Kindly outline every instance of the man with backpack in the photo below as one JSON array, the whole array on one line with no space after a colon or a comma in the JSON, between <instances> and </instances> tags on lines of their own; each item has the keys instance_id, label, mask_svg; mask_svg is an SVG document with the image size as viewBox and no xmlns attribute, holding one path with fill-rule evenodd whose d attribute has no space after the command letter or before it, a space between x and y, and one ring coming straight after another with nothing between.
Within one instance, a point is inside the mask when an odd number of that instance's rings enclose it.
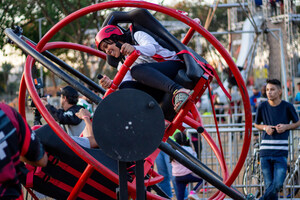
<instances>
[{"instance_id":1,"label":"man with backpack","mask_svg":"<svg viewBox=\"0 0 300 200\"><path fill-rule=\"evenodd\" d=\"M23 163L24 162L34 166L46 166L48 160L47 155L44 150L42 145L39 140L34 131L32 131L26 122L19 113L12 108L5 104L0 103L0 199L6 200L17 199L23 199L20 181L20 179L26 175L27 171Z\"/></svg>"}]
</instances>

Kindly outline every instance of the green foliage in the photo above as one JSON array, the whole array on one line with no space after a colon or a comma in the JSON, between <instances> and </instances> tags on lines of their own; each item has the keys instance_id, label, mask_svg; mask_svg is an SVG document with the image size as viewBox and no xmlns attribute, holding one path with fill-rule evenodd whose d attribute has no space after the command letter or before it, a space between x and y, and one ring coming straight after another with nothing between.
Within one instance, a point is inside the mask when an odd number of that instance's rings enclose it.
<instances>
[{"instance_id":1,"label":"green foliage","mask_svg":"<svg viewBox=\"0 0 300 200\"><path fill-rule=\"evenodd\" d=\"M19 17L21 17L21 12L19 8L20 6L21 1L14 2L16 1L13 0L0 0L0 42L0 47L2 48L5 42L4 32L5 28L10 27L11 27L20 19L17 19L17 15Z\"/></svg>"},{"instance_id":2,"label":"green foliage","mask_svg":"<svg viewBox=\"0 0 300 200\"><path fill-rule=\"evenodd\" d=\"M39 40L39 24L38 19L42 18L41 31L43 36L48 31L56 24L70 14L87 6L97 3L101 3L101 0L87 0L83 1L79 0L63 0L65 1L57 0L46 1L34 0L23 0L19 1L9 0L1 0L0 17L0 22L1 26L0 35L0 46L4 45L6 41L6 38L4 34L4 29L9 28L15 25L21 26L23 29L23 34L33 41L38 42ZM62 41L75 43L89 45L94 45L89 43L89 39L85 31L89 29L94 29L100 26L104 19L105 10L101 14L97 12L89 14L74 21L63 28L56 34L54 36L51 41ZM88 76L88 64L84 54L79 54L73 62L80 66L81 66L83 72L87 72ZM58 56L64 54L66 58L68 50L64 49L51 51Z\"/></svg>"}]
</instances>

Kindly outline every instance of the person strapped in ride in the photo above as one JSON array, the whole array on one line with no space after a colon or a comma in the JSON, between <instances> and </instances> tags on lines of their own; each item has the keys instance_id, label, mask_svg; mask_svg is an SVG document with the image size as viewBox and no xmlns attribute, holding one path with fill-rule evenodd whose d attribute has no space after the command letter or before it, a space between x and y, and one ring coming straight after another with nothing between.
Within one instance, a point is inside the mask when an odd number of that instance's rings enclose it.
<instances>
[{"instance_id":1,"label":"person strapped in ride","mask_svg":"<svg viewBox=\"0 0 300 200\"><path fill-rule=\"evenodd\" d=\"M43 147L38 138L35 134L35 132L30 129L28 125L23 119L20 114L6 104L0 103L0 163L0 199L6 200L7 199L23 199L20 181L26 175L27 171L24 165L21 161L25 162L31 165L38 166L46 166L47 162L47 155L44 151Z\"/></svg>"},{"instance_id":2,"label":"person strapped in ride","mask_svg":"<svg viewBox=\"0 0 300 200\"><path fill-rule=\"evenodd\" d=\"M185 68L185 64L177 56L175 51L171 51L163 47L151 36L145 32L141 31L134 32L133 34L129 31L125 32L119 27L115 25L107 25L98 32L95 38L96 45L99 50L104 52L109 55L119 59L121 61L135 50L140 51L141 55L132 66L130 71L126 74L120 87L120 89L129 87L143 90L155 98L159 103L163 100L165 92L175 98L175 110L178 111L188 97L189 90L184 88L179 84L174 81L175 78L179 70ZM100 80L100 84L106 89L110 87L112 82L106 75ZM122 64L123 63L119 63L118 70Z\"/></svg>"}]
</instances>

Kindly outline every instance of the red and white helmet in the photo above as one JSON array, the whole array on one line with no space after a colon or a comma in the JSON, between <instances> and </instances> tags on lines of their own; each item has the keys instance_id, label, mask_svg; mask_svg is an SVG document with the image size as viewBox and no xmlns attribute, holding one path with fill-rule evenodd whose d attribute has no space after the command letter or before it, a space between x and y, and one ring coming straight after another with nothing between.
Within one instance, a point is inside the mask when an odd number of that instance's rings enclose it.
<instances>
[{"instance_id":1,"label":"red and white helmet","mask_svg":"<svg viewBox=\"0 0 300 200\"><path fill-rule=\"evenodd\" d=\"M125 34L123 32L118 26L114 25L108 25L104 27L97 33L97 34L95 38L95 42L98 49L99 49L100 51L99 46L102 41L102 40L110 38L111 36L115 34L116 35L121 35Z\"/></svg>"}]
</instances>

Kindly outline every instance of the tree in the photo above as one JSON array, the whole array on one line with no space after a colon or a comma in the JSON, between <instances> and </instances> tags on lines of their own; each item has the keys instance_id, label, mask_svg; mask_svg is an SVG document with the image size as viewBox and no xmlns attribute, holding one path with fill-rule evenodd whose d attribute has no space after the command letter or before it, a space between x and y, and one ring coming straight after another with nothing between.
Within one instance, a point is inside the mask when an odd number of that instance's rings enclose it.
<instances>
[{"instance_id":1,"label":"tree","mask_svg":"<svg viewBox=\"0 0 300 200\"><path fill-rule=\"evenodd\" d=\"M20 5L21 1L7 0L0 0L0 43L0 47L4 47L3 46L6 42L6 41L4 33L5 28L11 27L16 23L22 18L22 15L20 11ZM19 18L16 17L18 16Z\"/></svg>"},{"instance_id":2,"label":"tree","mask_svg":"<svg viewBox=\"0 0 300 200\"><path fill-rule=\"evenodd\" d=\"M1 0L0 21L1 25L0 38L0 44L2 47L5 42L4 29L11 26L18 25L23 28L23 34L27 37L36 42L39 42L39 30L38 19L43 18L42 25L42 35L44 35L48 30L65 17L78 10L90 5L102 2L104 0L88 0L84 1L78 0L69 0L65 1L59 0L46 1L34 0L24 0L20 1L8 0ZM74 43L83 44L91 46L90 41L86 32L89 29L99 28L105 18L106 11L102 11L100 12L95 12L80 18L71 23L62 29L55 35L51 41L65 41ZM86 75L89 76L89 56L81 52L74 52L75 56L72 57L73 60L69 59L68 54L71 50L62 49L51 51L57 56L59 56L65 60L71 61L71 65L78 66L79 70Z\"/></svg>"}]
</instances>

